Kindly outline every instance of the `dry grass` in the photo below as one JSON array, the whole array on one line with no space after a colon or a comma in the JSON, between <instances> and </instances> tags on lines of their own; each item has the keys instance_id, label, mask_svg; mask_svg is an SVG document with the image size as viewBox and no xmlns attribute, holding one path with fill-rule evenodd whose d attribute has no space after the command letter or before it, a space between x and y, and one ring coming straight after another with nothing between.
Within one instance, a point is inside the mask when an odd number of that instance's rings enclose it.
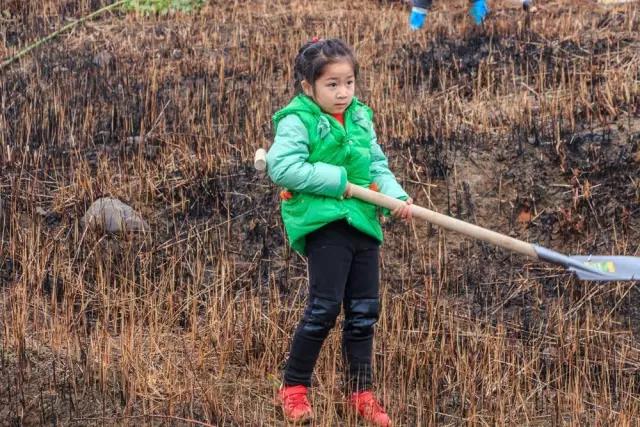
<instances>
[{"instance_id":1,"label":"dry grass","mask_svg":"<svg viewBox=\"0 0 640 427\"><path fill-rule=\"evenodd\" d=\"M252 152L272 138L270 116L291 97L291 61L299 45L314 35L342 37L355 46L361 64L360 95L375 109L378 134L398 175L420 204L567 252L639 254L640 156L640 14L633 3L611 9L571 0L543 2L530 23L520 11L494 5L495 15L482 32L469 25L463 0L440 3L429 18L428 30L413 34L406 29L406 7L397 1L213 1L198 16L153 17L113 14L75 29L0 74L0 377L0 424L281 425L281 417L273 405L273 390L304 301L307 271L303 259L287 250L277 210L276 189L251 169ZM579 283L560 272L427 227L387 224L382 270L383 315L379 323L375 364L378 389L399 425L635 425L640 413L639 293L633 283L601 284ZM105 1L2 2L0 29L0 57L5 57L72 18L88 14ZM118 197L141 211L154 230L148 236L105 236L83 231L78 221L92 200L105 194ZM321 356L313 398L320 426L357 425L342 400L338 333L332 334Z\"/></svg>"}]
</instances>

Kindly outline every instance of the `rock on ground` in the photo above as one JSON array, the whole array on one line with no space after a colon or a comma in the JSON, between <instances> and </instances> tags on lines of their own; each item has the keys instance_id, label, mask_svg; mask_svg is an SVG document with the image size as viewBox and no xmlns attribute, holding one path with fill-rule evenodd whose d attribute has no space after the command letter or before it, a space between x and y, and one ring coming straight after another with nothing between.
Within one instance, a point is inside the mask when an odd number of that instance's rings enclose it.
<instances>
[{"instance_id":1,"label":"rock on ground","mask_svg":"<svg viewBox=\"0 0 640 427\"><path fill-rule=\"evenodd\" d=\"M114 198L101 198L93 202L85 214L82 220L85 227L94 226L103 227L105 231L112 233L118 233L124 231L148 231L150 226L142 219L141 215L132 208L119 200Z\"/></svg>"}]
</instances>

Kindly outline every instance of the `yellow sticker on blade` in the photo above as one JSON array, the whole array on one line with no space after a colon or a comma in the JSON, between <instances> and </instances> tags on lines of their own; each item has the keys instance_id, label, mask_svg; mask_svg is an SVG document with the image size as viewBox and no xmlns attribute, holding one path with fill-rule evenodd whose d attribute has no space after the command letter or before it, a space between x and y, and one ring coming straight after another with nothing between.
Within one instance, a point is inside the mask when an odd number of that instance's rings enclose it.
<instances>
[{"instance_id":1,"label":"yellow sticker on blade","mask_svg":"<svg viewBox=\"0 0 640 427\"><path fill-rule=\"evenodd\" d=\"M590 268L592 268L598 271L606 273L614 273L616 272L615 265L612 261L605 261L595 262L587 261L583 263L585 264L584 265Z\"/></svg>"}]
</instances>

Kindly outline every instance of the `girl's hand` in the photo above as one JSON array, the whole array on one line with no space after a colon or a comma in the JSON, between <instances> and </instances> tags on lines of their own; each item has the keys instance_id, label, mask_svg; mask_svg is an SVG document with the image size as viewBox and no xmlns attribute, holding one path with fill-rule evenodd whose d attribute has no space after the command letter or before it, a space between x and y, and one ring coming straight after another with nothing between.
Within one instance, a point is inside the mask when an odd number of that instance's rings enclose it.
<instances>
[{"instance_id":1,"label":"girl's hand","mask_svg":"<svg viewBox=\"0 0 640 427\"><path fill-rule=\"evenodd\" d=\"M411 222L412 218L412 214L410 206L413 202L413 198L408 198L403 206L398 207L391 212L393 217L402 220L407 223Z\"/></svg>"},{"instance_id":2,"label":"girl's hand","mask_svg":"<svg viewBox=\"0 0 640 427\"><path fill-rule=\"evenodd\" d=\"M347 184L344 194L343 192L343 197L346 198L351 198L352 196L352 185L351 183L347 183Z\"/></svg>"}]
</instances>

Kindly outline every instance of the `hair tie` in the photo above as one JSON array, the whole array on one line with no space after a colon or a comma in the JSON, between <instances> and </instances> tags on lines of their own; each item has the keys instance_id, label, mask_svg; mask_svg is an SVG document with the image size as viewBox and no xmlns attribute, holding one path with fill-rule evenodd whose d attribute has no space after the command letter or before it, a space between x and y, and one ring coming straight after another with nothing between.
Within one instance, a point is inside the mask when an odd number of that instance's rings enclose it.
<instances>
[{"instance_id":1,"label":"hair tie","mask_svg":"<svg viewBox=\"0 0 640 427\"><path fill-rule=\"evenodd\" d=\"M314 36L313 38L312 36L312 40L311 38L312 43L315 43L321 40L320 39L318 36Z\"/></svg>"}]
</instances>

